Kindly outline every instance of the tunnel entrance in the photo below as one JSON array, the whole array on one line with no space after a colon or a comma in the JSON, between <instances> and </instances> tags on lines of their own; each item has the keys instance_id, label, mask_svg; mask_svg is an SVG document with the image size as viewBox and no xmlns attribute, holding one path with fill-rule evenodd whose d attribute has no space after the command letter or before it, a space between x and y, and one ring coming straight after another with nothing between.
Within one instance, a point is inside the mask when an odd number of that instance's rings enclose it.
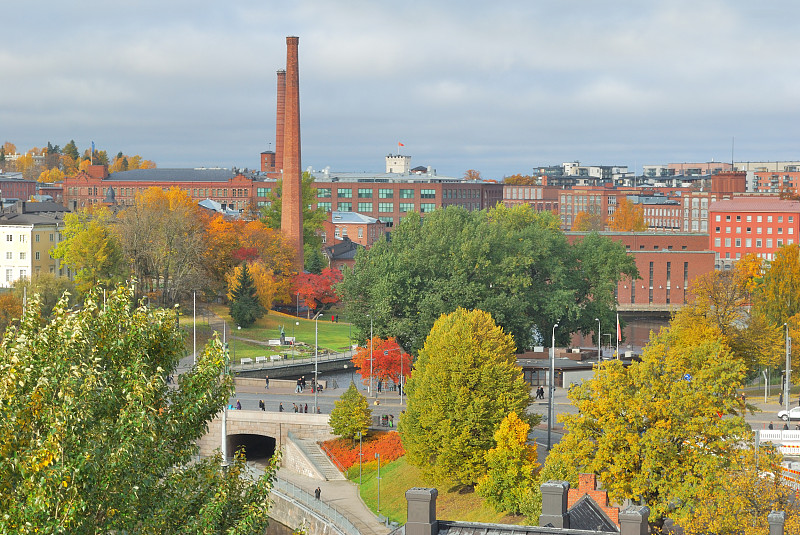
<instances>
[{"instance_id":1,"label":"tunnel entrance","mask_svg":"<svg viewBox=\"0 0 800 535\"><path fill-rule=\"evenodd\" d=\"M275 438L263 435L247 434L233 434L227 436L227 446L230 456L240 448L244 448L246 459L251 462L260 462L267 463L275 453L276 446L276 442Z\"/></svg>"}]
</instances>

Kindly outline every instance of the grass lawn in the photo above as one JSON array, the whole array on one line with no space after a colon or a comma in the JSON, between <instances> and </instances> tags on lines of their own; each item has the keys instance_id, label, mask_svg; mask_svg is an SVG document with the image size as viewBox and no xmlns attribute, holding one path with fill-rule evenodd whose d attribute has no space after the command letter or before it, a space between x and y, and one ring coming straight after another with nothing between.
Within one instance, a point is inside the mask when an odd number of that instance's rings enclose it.
<instances>
[{"instance_id":1,"label":"grass lawn","mask_svg":"<svg viewBox=\"0 0 800 535\"><path fill-rule=\"evenodd\" d=\"M431 487L422 478L419 470L405 461L405 456L384 465L380 468L380 514L402 525L407 521L407 504L404 492L413 487ZM450 492L439 487L436 505L438 519L491 523L524 524L524 517L506 515L498 512L484 503L483 499L473 492ZM359 492L365 503L372 511L377 512L378 493L377 462L373 462L362 465L362 484ZM357 484L359 480L359 466L356 464L348 470L347 477Z\"/></svg>"},{"instance_id":2,"label":"grass lawn","mask_svg":"<svg viewBox=\"0 0 800 535\"><path fill-rule=\"evenodd\" d=\"M232 334L231 328L234 324L230 316L228 307L223 305L209 305L210 310L228 323L227 339L232 357L235 351L234 362L238 362L241 358L282 353L292 354L291 348L287 347L280 348L267 346L246 341L251 340L265 342L270 339L278 339L280 335L280 327L283 326L286 337L296 336L298 343L307 343L306 356L313 356L313 347L315 339L315 323L317 323L320 351L327 349L336 352L343 352L348 349L351 333L354 338L357 333L351 330L350 323L330 322L330 314L326 314L316 322L273 311L261 318L251 327L237 330ZM222 332L221 322L197 316L197 345L199 351L212 336L214 331ZM193 322L191 316L181 316L181 325L188 333L187 350L192 351ZM294 354L299 356L302 348L298 347Z\"/></svg>"}]
</instances>

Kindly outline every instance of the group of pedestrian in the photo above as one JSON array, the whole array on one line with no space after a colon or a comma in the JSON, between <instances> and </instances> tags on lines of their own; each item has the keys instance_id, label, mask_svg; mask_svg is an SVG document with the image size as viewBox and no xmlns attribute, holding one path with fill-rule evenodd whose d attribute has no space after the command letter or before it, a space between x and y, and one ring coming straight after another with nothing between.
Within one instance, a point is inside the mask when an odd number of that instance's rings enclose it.
<instances>
[{"instance_id":1,"label":"group of pedestrian","mask_svg":"<svg viewBox=\"0 0 800 535\"><path fill-rule=\"evenodd\" d=\"M302 393L306 386L306 381L304 376L301 376L301 377L297 379L296 384L295 393Z\"/></svg>"},{"instance_id":2,"label":"group of pedestrian","mask_svg":"<svg viewBox=\"0 0 800 535\"><path fill-rule=\"evenodd\" d=\"M544 396L545 390L543 386L539 386L536 391L535 399L544 399Z\"/></svg>"}]
</instances>

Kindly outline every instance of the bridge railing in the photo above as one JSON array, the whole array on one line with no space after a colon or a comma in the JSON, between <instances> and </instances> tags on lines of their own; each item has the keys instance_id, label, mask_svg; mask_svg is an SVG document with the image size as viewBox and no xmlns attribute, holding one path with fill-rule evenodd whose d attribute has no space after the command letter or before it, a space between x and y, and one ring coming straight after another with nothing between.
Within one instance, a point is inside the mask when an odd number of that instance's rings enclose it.
<instances>
[{"instance_id":1,"label":"bridge railing","mask_svg":"<svg viewBox=\"0 0 800 535\"><path fill-rule=\"evenodd\" d=\"M274 360L256 358L256 360L248 359L241 359L244 361L232 365L233 371L268 369L307 364L312 364L316 361L320 362L348 360L352 357L347 353L319 352L318 358L313 356L309 357L282 358Z\"/></svg>"},{"instance_id":2,"label":"bridge railing","mask_svg":"<svg viewBox=\"0 0 800 535\"><path fill-rule=\"evenodd\" d=\"M326 520L341 533L345 535L361 535L360 532L346 516L337 509L321 500L316 499L313 495L285 480L276 477L273 487L273 491L283 495L287 498L293 500Z\"/></svg>"}]
</instances>

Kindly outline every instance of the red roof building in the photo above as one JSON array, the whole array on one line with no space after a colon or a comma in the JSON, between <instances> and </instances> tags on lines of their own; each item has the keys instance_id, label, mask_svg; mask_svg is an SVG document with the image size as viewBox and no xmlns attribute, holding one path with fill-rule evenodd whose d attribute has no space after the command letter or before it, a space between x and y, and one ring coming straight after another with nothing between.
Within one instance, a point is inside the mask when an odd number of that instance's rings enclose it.
<instances>
[{"instance_id":1,"label":"red roof building","mask_svg":"<svg viewBox=\"0 0 800 535\"><path fill-rule=\"evenodd\" d=\"M795 243L800 229L800 201L783 200L775 198L735 198L712 203L710 207L710 248L717 254L720 261L728 260L732 261L740 258L747 254L752 253L765 260L772 260L779 247Z\"/></svg>"}]
</instances>

